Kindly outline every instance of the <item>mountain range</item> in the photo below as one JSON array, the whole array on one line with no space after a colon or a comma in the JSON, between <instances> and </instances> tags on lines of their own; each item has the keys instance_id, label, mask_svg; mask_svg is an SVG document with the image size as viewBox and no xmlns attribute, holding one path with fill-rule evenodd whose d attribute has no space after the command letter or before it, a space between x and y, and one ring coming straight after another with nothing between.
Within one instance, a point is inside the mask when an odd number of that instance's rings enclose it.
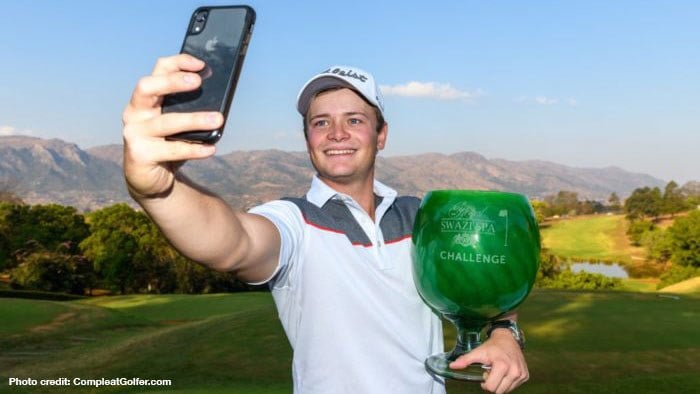
<instances>
[{"instance_id":1,"label":"mountain range","mask_svg":"<svg viewBox=\"0 0 700 394\"><path fill-rule=\"evenodd\" d=\"M664 186L665 182L649 175L630 172L616 167L596 168L577 168L544 161L512 161L500 159L488 159L478 153L462 152L449 155L434 153L407 156L377 157L377 179L397 189L399 193L420 196L432 189L485 189L517 192L540 199L564 190L578 193L579 199L606 200L614 191L621 197L627 196L636 188L646 186ZM122 145L108 145L83 150L75 144L56 139L45 139L23 136L0 136L0 192L9 191L28 203L54 203L73 206L81 210L91 210L119 202L133 203L126 190L121 169ZM187 162L182 170L192 179L220 195L234 206L244 208L283 196L302 196L307 190L314 171L305 152L292 152L276 150L236 151L206 160Z\"/></svg>"}]
</instances>

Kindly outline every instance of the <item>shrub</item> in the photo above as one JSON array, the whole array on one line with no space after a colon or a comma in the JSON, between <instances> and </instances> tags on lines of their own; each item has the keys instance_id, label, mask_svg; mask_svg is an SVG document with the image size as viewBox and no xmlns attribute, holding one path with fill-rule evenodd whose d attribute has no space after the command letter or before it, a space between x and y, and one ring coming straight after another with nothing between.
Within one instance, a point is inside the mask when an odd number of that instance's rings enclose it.
<instances>
[{"instance_id":1,"label":"shrub","mask_svg":"<svg viewBox=\"0 0 700 394\"><path fill-rule=\"evenodd\" d=\"M618 278L610 278L603 275L584 272L575 273L568 269L563 269L559 258L550 254L544 249L541 254L541 261L535 285L540 288L561 289L595 290L602 289L608 290L613 289L618 289L622 287L622 281Z\"/></svg>"},{"instance_id":2,"label":"shrub","mask_svg":"<svg viewBox=\"0 0 700 394\"><path fill-rule=\"evenodd\" d=\"M673 225L667 230L672 243L672 252L671 259L675 264L700 268L700 209L690 213L688 216L676 219Z\"/></svg>"},{"instance_id":3,"label":"shrub","mask_svg":"<svg viewBox=\"0 0 700 394\"><path fill-rule=\"evenodd\" d=\"M625 269L631 278L651 278L649 277L657 278L667 270L671 263L661 263L650 261L636 261L625 265Z\"/></svg>"},{"instance_id":4,"label":"shrub","mask_svg":"<svg viewBox=\"0 0 700 394\"><path fill-rule=\"evenodd\" d=\"M640 219L631 221L627 230L627 234L630 238L633 245L637 246L641 246L641 242L644 234L655 229L656 226L650 221Z\"/></svg>"},{"instance_id":5,"label":"shrub","mask_svg":"<svg viewBox=\"0 0 700 394\"><path fill-rule=\"evenodd\" d=\"M671 234L664 230L654 226L652 229L643 233L640 240L641 245L645 246L648 252L648 257L653 260L664 262L669 260L673 254L674 244Z\"/></svg>"},{"instance_id":6,"label":"shrub","mask_svg":"<svg viewBox=\"0 0 700 394\"><path fill-rule=\"evenodd\" d=\"M542 288L557 289L586 290L612 290L622 288L622 283L621 279L607 277L601 274L596 274L584 272L575 273L569 270L566 270L552 278L545 278L540 281L538 286Z\"/></svg>"},{"instance_id":7,"label":"shrub","mask_svg":"<svg viewBox=\"0 0 700 394\"><path fill-rule=\"evenodd\" d=\"M657 285L657 289L661 289L670 285L681 282L685 280L693 278L700 275L700 268L689 266L684 266L674 265L662 275L661 275L659 284Z\"/></svg>"}]
</instances>

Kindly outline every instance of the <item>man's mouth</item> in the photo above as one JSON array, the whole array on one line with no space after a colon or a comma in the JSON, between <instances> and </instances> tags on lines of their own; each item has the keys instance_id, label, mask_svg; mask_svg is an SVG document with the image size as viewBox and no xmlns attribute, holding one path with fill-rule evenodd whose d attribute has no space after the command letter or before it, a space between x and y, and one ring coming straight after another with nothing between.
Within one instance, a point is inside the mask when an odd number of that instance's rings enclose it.
<instances>
[{"instance_id":1,"label":"man's mouth","mask_svg":"<svg viewBox=\"0 0 700 394\"><path fill-rule=\"evenodd\" d=\"M350 155L356 152L356 149L328 149L330 150L325 150L324 153L329 156Z\"/></svg>"}]
</instances>

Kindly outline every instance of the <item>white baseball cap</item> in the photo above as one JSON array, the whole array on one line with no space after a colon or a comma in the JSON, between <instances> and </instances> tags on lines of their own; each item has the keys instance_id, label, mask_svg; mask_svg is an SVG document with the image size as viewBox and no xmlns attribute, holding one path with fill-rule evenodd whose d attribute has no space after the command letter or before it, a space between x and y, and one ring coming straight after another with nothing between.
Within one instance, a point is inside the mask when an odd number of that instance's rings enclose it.
<instances>
[{"instance_id":1,"label":"white baseball cap","mask_svg":"<svg viewBox=\"0 0 700 394\"><path fill-rule=\"evenodd\" d=\"M302 88L299 93L297 101L297 109L304 117L308 111L312 98L320 91L336 87L344 87L352 89L361 95L370 103L379 109L382 114L384 113L384 104L381 92L372 75L364 70L354 67L337 65L331 67L311 78Z\"/></svg>"}]
</instances>

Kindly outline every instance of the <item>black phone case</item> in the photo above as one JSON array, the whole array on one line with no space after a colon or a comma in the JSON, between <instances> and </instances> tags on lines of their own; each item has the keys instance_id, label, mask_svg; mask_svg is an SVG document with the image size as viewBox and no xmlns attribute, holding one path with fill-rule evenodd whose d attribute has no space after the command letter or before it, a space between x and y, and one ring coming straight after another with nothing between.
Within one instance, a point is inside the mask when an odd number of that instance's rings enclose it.
<instances>
[{"instance_id":1,"label":"black phone case","mask_svg":"<svg viewBox=\"0 0 700 394\"><path fill-rule=\"evenodd\" d=\"M211 144L215 143L221 138L252 32L256 16L255 12L250 6L207 6L197 8L192 15L182 47L181 52L193 55L207 64L199 73L202 78L202 84L197 90L164 96L162 113L177 112L218 111L224 115L224 124L218 130L194 130L180 133L167 137L168 140L182 140L193 142Z\"/></svg>"}]
</instances>

